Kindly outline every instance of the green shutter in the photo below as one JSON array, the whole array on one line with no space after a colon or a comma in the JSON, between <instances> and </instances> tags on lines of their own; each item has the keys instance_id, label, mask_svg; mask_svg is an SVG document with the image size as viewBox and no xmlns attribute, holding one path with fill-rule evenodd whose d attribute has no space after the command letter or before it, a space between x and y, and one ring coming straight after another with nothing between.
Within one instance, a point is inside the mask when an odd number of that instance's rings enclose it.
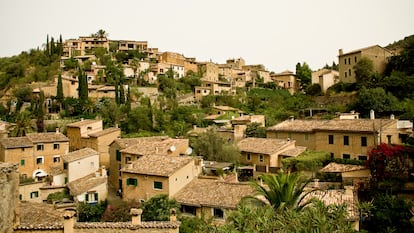
<instances>
[{"instance_id":1,"label":"green shutter","mask_svg":"<svg viewBox=\"0 0 414 233\"><path fill-rule=\"evenodd\" d=\"M22 159L20 163L22 167L23 166L25 165L25 160Z\"/></svg>"},{"instance_id":2,"label":"green shutter","mask_svg":"<svg viewBox=\"0 0 414 233\"><path fill-rule=\"evenodd\" d=\"M121 152L118 150L116 150L116 159L117 161L121 161Z\"/></svg>"},{"instance_id":3,"label":"green shutter","mask_svg":"<svg viewBox=\"0 0 414 233\"><path fill-rule=\"evenodd\" d=\"M98 201L98 193L94 193L94 198L97 203Z\"/></svg>"}]
</instances>

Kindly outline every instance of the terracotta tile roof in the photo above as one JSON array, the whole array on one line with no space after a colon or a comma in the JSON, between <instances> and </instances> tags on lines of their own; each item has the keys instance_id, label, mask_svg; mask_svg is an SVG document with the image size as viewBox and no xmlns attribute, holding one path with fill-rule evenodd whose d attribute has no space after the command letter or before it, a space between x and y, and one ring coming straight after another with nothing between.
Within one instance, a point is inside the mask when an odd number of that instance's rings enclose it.
<instances>
[{"instance_id":1,"label":"terracotta tile roof","mask_svg":"<svg viewBox=\"0 0 414 233\"><path fill-rule=\"evenodd\" d=\"M167 155L168 152L171 148L173 146L177 148L184 145L187 149L189 143L189 139L174 139L170 138L160 141L145 140L138 144L136 144L120 151L124 153L139 155Z\"/></svg>"},{"instance_id":2,"label":"terracotta tile roof","mask_svg":"<svg viewBox=\"0 0 414 233\"><path fill-rule=\"evenodd\" d=\"M360 165L343 164L339 164L334 162L332 162L330 163L321 169L320 168L320 172L328 172L337 173L355 171L368 169L367 167Z\"/></svg>"},{"instance_id":3,"label":"terracotta tile roof","mask_svg":"<svg viewBox=\"0 0 414 233\"><path fill-rule=\"evenodd\" d=\"M14 137L10 138L5 138L0 140L0 144L5 148L11 149L14 148L19 148L32 147L33 145L33 143L26 137Z\"/></svg>"},{"instance_id":4,"label":"terracotta tile roof","mask_svg":"<svg viewBox=\"0 0 414 233\"><path fill-rule=\"evenodd\" d=\"M51 132L47 133L37 133L27 134L26 137L34 143L49 142L69 142L69 140L66 136L61 133Z\"/></svg>"},{"instance_id":5,"label":"terracotta tile roof","mask_svg":"<svg viewBox=\"0 0 414 233\"><path fill-rule=\"evenodd\" d=\"M245 138L238 142L237 145L240 151L265 154L271 155L281 150L287 146L295 142L282 139L264 138Z\"/></svg>"},{"instance_id":6,"label":"terracotta tile roof","mask_svg":"<svg viewBox=\"0 0 414 233\"><path fill-rule=\"evenodd\" d=\"M99 185L103 184L107 181L107 177L100 176L96 176L95 173L93 173L86 176L70 182L67 185L70 191L71 195L75 196L81 194L90 190Z\"/></svg>"},{"instance_id":7,"label":"terracotta tile roof","mask_svg":"<svg viewBox=\"0 0 414 233\"><path fill-rule=\"evenodd\" d=\"M343 131L366 132L372 132L373 130L378 131L382 127L386 126L390 124L396 120L384 119L377 119L373 120L369 119L344 119L342 120L336 119L332 120L287 120L280 123L274 126L267 128L268 131L306 132L321 131Z\"/></svg>"},{"instance_id":8,"label":"terracotta tile roof","mask_svg":"<svg viewBox=\"0 0 414 233\"><path fill-rule=\"evenodd\" d=\"M180 169L186 165L194 161L195 157L189 156L176 156L154 155L146 155L132 162L132 163L121 169L121 171L131 173L150 175L168 177L172 175Z\"/></svg>"},{"instance_id":9,"label":"terracotta tile roof","mask_svg":"<svg viewBox=\"0 0 414 233\"><path fill-rule=\"evenodd\" d=\"M162 141L169 138L168 136L156 136L152 137L148 137L130 138L125 138L115 139L113 143L117 143L120 147L120 148L124 149L131 146L147 141L153 142Z\"/></svg>"},{"instance_id":10,"label":"terracotta tile roof","mask_svg":"<svg viewBox=\"0 0 414 233\"><path fill-rule=\"evenodd\" d=\"M308 195L301 201L305 202L308 201L313 198L317 198L317 199L322 201L325 205L339 205L346 204L347 208L348 215L348 219L350 219L354 220L359 218L359 213L358 209L356 205L355 194L354 195L353 191L351 195L347 195L345 190L337 190L334 189L330 190L316 190L312 192Z\"/></svg>"},{"instance_id":11,"label":"terracotta tile roof","mask_svg":"<svg viewBox=\"0 0 414 233\"><path fill-rule=\"evenodd\" d=\"M306 151L307 148L302 146L296 146L295 148L287 150L281 153L281 155L293 157L296 157L305 151Z\"/></svg>"},{"instance_id":12,"label":"terracotta tile roof","mask_svg":"<svg viewBox=\"0 0 414 233\"><path fill-rule=\"evenodd\" d=\"M16 229L63 229L63 209L56 209L51 205L42 203L20 202L19 206L20 212L20 224Z\"/></svg>"},{"instance_id":13,"label":"terracotta tile roof","mask_svg":"<svg viewBox=\"0 0 414 233\"><path fill-rule=\"evenodd\" d=\"M51 164L50 169L49 175L53 176L58 175L64 173L64 170L62 165L52 165Z\"/></svg>"},{"instance_id":14,"label":"terracotta tile roof","mask_svg":"<svg viewBox=\"0 0 414 233\"><path fill-rule=\"evenodd\" d=\"M251 195L254 195L254 190L249 184L245 183L230 183L219 180L211 179L196 179L191 182L176 194L175 193L174 197L180 204L185 205L197 206L198 207L204 206L234 209L243 197Z\"/></svg>"},{"instance_id":15,"label":"terracotta tile roof","mask_svg":"<svg viewBox=\"0 0 414 233\"><path fill-rule=\"evenodd\" d=\"M159 221L155 221L153 222L143 222L142 221L140 225L135 225L130 222L79 222L75 223L74 228L77 229L128 229L132 230L141 229L178 229L180 225L180 222L174 221L176 222L164 221L165 222Z\"/></svg>"},{"instance_id":16,"label":"terracotta tile roof","mask_svg":"<svg viewBox=\"0 0 414 233\"><path fill-rule=\"evenodd\" d=\"M73 127L78 128L82 126L87 125L101 121L103 120L95 120L89 119L86 119L72 123L68 124L67 127Z\"/></svg>"},{"instance_id":17,"label":"terracotta tile roof","mask_svg":"<svg viewBox=\"0 0 414 233\"><path fill-rule=\"evenodd\" d=\"M95 133L88 134L89 137L98 137L113 133L113 132L120 131L118 132L122 131L118 128L109 128L105 129Z\"/></svg>"},{"instance_id":18,"label":"terracotta tile roof","mask_svg":"<svg viewBox=\"0 0 414 233\"><path fill-rule=\"evenodd\" d=\"M96 151L90 148L85 148L75 151L67 153L69 154L62 155L62 158L64 162L70 162L74 161L91 156L95 155L99 155L100 154Z\"/></svg>"}]
</instances>

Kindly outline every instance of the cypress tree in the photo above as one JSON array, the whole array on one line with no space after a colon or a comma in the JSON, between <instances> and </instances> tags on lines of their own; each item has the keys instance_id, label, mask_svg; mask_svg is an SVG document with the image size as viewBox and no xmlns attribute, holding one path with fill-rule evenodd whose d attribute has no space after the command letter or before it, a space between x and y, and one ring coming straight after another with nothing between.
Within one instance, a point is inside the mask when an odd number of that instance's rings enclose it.
<instances>
[{"instance_id":1,"label":"cypress tree","mask_svg":"<svg viewBox=\"0 0 414 233\"><path fill-rule=\"evenodd\" d=\"M79 101L83 104L83 103L87 102L88 98L88 87L87 78L85 74L81 68L79 68L78 81L78 97Z\"/></svg>"},{"instance_id":2,"label":"cypress tree","mask_svg":"<svg viewBox=\"0 0 414 233\"><path fill-rule=\"evenodd\" d=\"M120 104L125 104L125 93L124 88L122 84L120 84L119 87L119 100Z\"/></svg>"},{"instance_id":3,"label":"cypress tree","mask_svg":"<svg viewBox=\"0 0 414 233\"><path fill-rule=\"evenodd\" d=\"M56 99L60 102L58 103L62 103L62 102L64 98L63 89L62 78L60 74L59 73L58 79L57 86L57 90Z\"/></svg>"}]
</instances>

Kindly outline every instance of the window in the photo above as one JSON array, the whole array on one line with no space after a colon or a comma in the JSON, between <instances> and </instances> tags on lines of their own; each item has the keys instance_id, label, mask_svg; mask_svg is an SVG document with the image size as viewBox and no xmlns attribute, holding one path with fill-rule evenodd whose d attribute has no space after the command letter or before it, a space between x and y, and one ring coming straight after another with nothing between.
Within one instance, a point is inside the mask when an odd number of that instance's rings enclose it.
<instances>
[{"instance_id":1,"label":"window","mask_svg":"<svg viewBox=\"0 0 414 233\"><path fill-rule=\"evenodd\" d=\"M43 156L40 156L36 158L36 164L43 164L44 163L44 159Z\"/></svg>"},{"instance_id":2,"label":"window","mask_svg":"<svg viewBox=\"0 0 414 233\"><path fill-rule=\"evenodd\" d=\"M196 207L193 206L183 205L182 204L181 209L182 213L186 214L190 214L195 216L196 214Z\"/></svg>"},{"instance_id":3,"label":"window","mask_svg":"<svg viewBox=\"0 0 414 233\"><path fill-rule=\"evenodd\" d=\"M350 154L343 154L343 159L350 159Z\"/></svg>"},{"instance_id":4,"label":"window","mask_svg":"<svg viewBox=\"0 0 414 233\"><path fill-rule=\"evenodd\" d=\"M224 219L222 218L224 218L224 212L223 210L218 208L214 208L213 211L213 216L216 218Z\"/></svg>"},{"instance_id":5,"label":"window","mask_svg":"<svg viewBox=\"0 0 414 233\"><path fill-rule=\"evenodd\" d=\"M163 187L162 182L156 181L155 180L153 185L154 189L160 189L160 191Z\"/></svg>"},{"instance_id":6,"label":"window","mask_svg":"<svg viewBox=\"0 0 414 233\"><path fill-rule=\"evenodd\" d=\"M346 66L347 62L346 57L344 60L344 63Z\"/></svg>"},{"instance_id":7,"label":"window","mask_svg":"<svg viewBox=\"0 0 414 233\"><path fill-rule=\"evenodd\" d=\"M39 150L43 151L44 149L44 145L42 144L38 144L37 147L37 151L41 151Z\"/></svg>"},{"instance_id":8,"label":"window","mask_svg":"<svg viewBox=\"0 0 414 233\"><path fill-rule=\"evenodd\" d=\"M118 150L116 150L116 161L121 161L121 152Z\"/></svg>"},{"instance_id":9,"label":"window","mask_svg":"<svg viewBox=\"0 0 414 233\"><path fill-rule=\"evenodd\" d=\"M125 157L125 163L128 164L130 163L131 159L131 157Z\"/></svg>"},{"instance_id":10,"label":"window","mask_svg":"<svg viewBox=\"0 0 414 233\"><path fill-rule=\"evenodd\" d=\"M30 193L30 197L31 199L38 198L39 194L38 191L35 191Z\"/></svg>"},{"instance_id":11,"label":"window","mask_svg":"<svg viewBox=\"0 0 414 233\"><path fill-rule=\"evenodd\" d=\"M21 202L22 198L22 194L19 194L19 199Z\"/></svg>"},{"instance_id":12,"label":"window","mask_svg":"<svg viewBox=\"0 0 414 233\"><path fill-rule=\"evenodd\" d=\"M94 203L98 202L98 193L94 192L90 193L86 193L85 196L85 201L88 203Z\"/></svg>"},{"instance_id":13,"label":"window","mask_svg":"<svg viewBox=\"0 0 414 233\"><path fill-rule=\"evenodd\" d=\"M334 153L332 151L330 154L330 158L333 159L334 159Z\"/></svg>"},{"instance_id":14,"label":"window","mask_svg":"<svg viewBox=\"0 0 414 233\"><path fill-rule=\"evenodd\" d=\"M351 75L352 77L352 72L350 68L348 72L350 77Z\"/></svg>"},{"instance_id":15,"label":"window","mask_svg":"<svg viewBox=\"0 0 414 233\"><path fill-rule=\"evenodd\" d=\"M138 183L137 179L132 178L128 178L126 181L126 185L129 186L135 186L135 188L138 184Z\"/></svg>"},{"instance_id":16,"label":"window","mask_svg":"<svg viewBox=\"0 0 414 233\"><path fill-rule=\"evenodd\" d=\"M25 165L25 160L23 158L20 162L20 165L23 166Z\"/></svg>"},{"instance_id":17,"label":"window","mask_svg":"<svg viewBox=\"0 0 414 233\"><path fill-rule=\"evenodd\" d=\"M391 141L392 136L391 135L387 135L387 143L390 144L391 144L392 140Z\"/></svg>"},{"instance_id":18,"label":"window","mask_svg":"<svg viewBox=\"0 0 414 233\"><path fill-rule=\"evenodd\" d=\"M54 164L55 163L59 163L60 161L60 156L54 156L53 159Z\"/></svg>"},{"instance_id":19,"label":"window","mask_svg":"<svg viewBox=\"0 0 414 233\"><path fill-rule=\"evenodd\" d=\"M351 58L348 58L348 65L352 64L351 63Z\"/></svg>"},{"instance_id":20,"label":"window","mask_svg":"<svg viewBox=\"0 0 414 233\"><path fill-rule=\"evenodd\" d=\"M59 150L60 146L58 143L54 143L53 148L54 146L54 150Z\"/></svg>"},{"instance_id":21,"label":"window","mask_svg":"<svg viewBox=\"0 0 414 233\"><path fill-rule=\"evenodd\" d=\"M362 138L361 136L361 146L365 146L363 147L367 146L367 137L363 136Z\"/></svg>"},{"instance_id":22,"label":"window","mask_svg":"<svg viewBox=\"0 0 414 233\"><path fill-rule=\"evenodd\" d=\"M66 170L68 169L68 163L64 163L63 165L63 169Z\"/></svg>"},{"instance_id":23,"label":"window","mask_svg":"<svg viewBox=\"0 0 414 233\"><path fill-rule=\"evenodd\" d=\"M363 160L363 161L367 160L367 156L363 155L359 155L358 158L359 160Z\"/></svg>"},{"instance_id":24,"label":"window","mask_svg":"<svg viewBox=\"0 0 414 233\"><path fill-rule=\"evenodd\" d=\"M345 79L347 76L347 72L345 70Z\"/></svg>"},{"instance_id":25,"label":"window","mask_svg":"<svg viewBox=\"0 0 414 233\"><path fill-rule=\"evenodd\" d=\"M247 161L250 161L251 159L251 154L249 152L246 156Z\"/></svg>"},{"instance_id":26,"label":"window","mask_svg":"<svg viewBox=\"0 0 414 233\"><path fill-rule=\"evenodd\" d=\"M259 161L262 162L264 161L264 156L263 155L259 155Z\"/></svg>"},{"instance_id":27,"label":"window","mask_svg":"<svg viewBox=\"0 0 414 233\"><path fill-rule=\"evenodd\" d=\"M334 135L328 135L328 143L330 144L334 144Z\"/></svg>"},{"instance_id":28,"label":"window","mask_svg":"<svg viewBox=\"0 0 414 233\"><path fill-rule=\"evenodd\" d=\"M349 145L349 136L344 136L344 145Z\"/></svg>"},{"instance_id":29,"label":"window","mask_svg":"<svg viewBox=\"0 0 414 233\"><path fill-rule=\"evenodd\" d=\"M354 60L356 64L357 62L357 57L355 55Z\"/></svg>"}]
</instances>

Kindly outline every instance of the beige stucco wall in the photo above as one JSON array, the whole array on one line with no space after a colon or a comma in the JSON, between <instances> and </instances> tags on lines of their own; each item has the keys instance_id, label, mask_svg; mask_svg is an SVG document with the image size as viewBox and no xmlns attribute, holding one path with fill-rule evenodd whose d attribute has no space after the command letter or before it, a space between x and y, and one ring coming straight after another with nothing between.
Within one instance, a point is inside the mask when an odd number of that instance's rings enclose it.
<instances>
[{"instance_id":1,"label":"beige stucco wall","mask_svg":"<svg viewBox=\"0 0 414 233\"><path fill-rule=\"evenodd\" d=\"M193 164L193 162L188 164L182 168L172 175L169 179L169 196L171 197L183 188L201 173L202 169L201 167L201 163L200 161L196 162L195 160ZM195 164L198 163L198 165Z\"/></svg>"},{"instance_id":2,"label":"beige stucco wall","mask_svg":"<svg viewBox=\"0 0 414 233\"><path fill-rule=\"evenodd\" d=\"M43 199L43 197L41 194L40 188L46 185L48 183L42 182L36 182L34 183L24 184L20 184L19 187L19 199L21 196L21 200L23 201L27 201L37 203L41 203L48 198L47 197L46 195L46 199ZM39 196L35 197L31 197L31 193L34 193L32 192L37 192Z\"/></svg>"},{"instance_id":3,"label":"beige stucco wall","mask_svg":"<svg viewBox=\"0 0 414 233\"><path fill-rule=\"evenodd\" d=\"M286 139L296 140L295 141L297 146L302 146L306 147L311 150L315 150L316 148L316 141L315 134L310 132L282 132L268 131L266 132L267 138Z\"/></svg>"},{"instance_id":4,"label":"beige stucco wall","mask_svg":"<svg viewBox=\"0 0 414 233\"><path fill-rule=\"evenodd\" d=\"M117 161L116 158L116 151L121 149L118 143L112 143L110 147L109 148L109 158L110 162L109 169L109 175L108 180L110 184L111 185L117 189L118 189L119 181L121 178L119 175L119 171L121 168L121 161Z\"/></svg>"},{"instance_id":5,"label":"beige stucco wall","mask_svg":"<svg viewBox=\"0 0 414 233\"><path fill-rule=\"evenodd\" d=\"M107 199L108 195L107 181L91 189L86 192L80 194L76 196L76 198L78 202L83 202L85 201L85 197L86 193L90 192L94 192L98 193L98 202L102 201Z\"/></svg>"},{"instance_id":6,"label":"beige stucco wall","mask_svg":"<svg viewBox=\"0 0 414 233\"><path fill-rule=\"evenodd\" d=\"M13 226L18 223L18 215L19 211L18 207L19 203L18 199L19 181L19 176L17 164L3 163L0 162L0 209L0 232L9 233L13 233Z\"/></svg>"},{"instance_id":7,"label":"beige stucco wall","mask_svg":"<svg viewBox=\"0 0 414 233\"><path fill-rule=\"evenodd\" d=\"M78 179L95 172L98 171L99 167L99 155L97 154L85 158L73 161L69 163L68 164L68 182Z\"/></svg>"},{"instance_id":8,"label":"beige stucco wall","mask_svg":"<svg viewBox=\"0 0 414 233\"><path fill-rule=\"evenodd\" d=\"M155 176L138 174L128 173L122 172L123 194L123 200L134 200L138 201L143 200L145 201L156 195L161 194L168 194L169 190L169 182L168 177ZM134 178L138 180L138 185L136 186L129 185L128 187L126 184L126 180L129 178ZM162 182L162 189L154 189L154 181Z\"/></svg>"}]
</instances>

